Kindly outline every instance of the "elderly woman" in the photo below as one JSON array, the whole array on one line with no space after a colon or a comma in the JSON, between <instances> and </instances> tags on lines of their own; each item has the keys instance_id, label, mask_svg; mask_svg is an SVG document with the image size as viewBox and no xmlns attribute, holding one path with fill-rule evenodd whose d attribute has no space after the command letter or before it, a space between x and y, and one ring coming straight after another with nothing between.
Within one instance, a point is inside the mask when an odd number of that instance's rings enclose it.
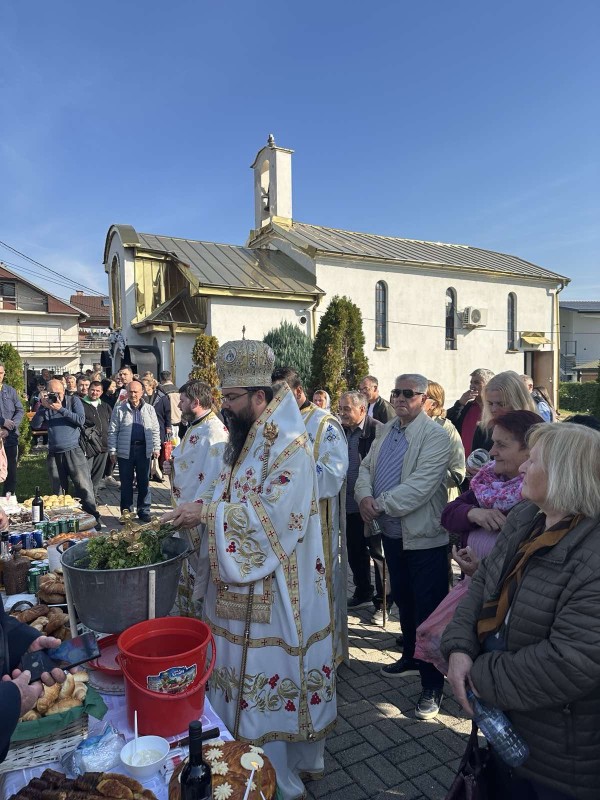
<instances>
[{"instance_id":1,"label":"elderly woman","mask_svg":"<svg viewBox=\"0 0 600 800\"><path fill-rule=\"evenodd\" d=\"M445 391L439 383L429 380L428 384L427 397L424 407L426 414L441 426L446 432L450 438L452 445L450 461L448 465L448 478L447 482L449 502L458 496L461 485L465 477L465 459L464 450L461 438L455 426L446 416L445 403Z\"/></svg>"},{"instance_id":2,"label":"elderly woman","mask_svg":"<svg viewBox=\"0 0 600 800\"><path fill-rule=\"evenodd\" d=\"M519 800L524 798L596 800L600 792L600 539L600 433L585 427L566 423L537 425L528 436L529 458L521 465L523 502L510 513L491 554L481 564L442 639L442 651L449 660L448 678L456 697L469 715L472 711L465 693L468 686L487 704L504 710L531 750L526 763L514 773L500 773L504 785L498 796Z\"/></svg>"},{"instance_id":3,"label":"elderly woman","mask_svg":"<svg viewBox=\"0 0 600 800\"><path fill-rule=\"evenodd\" d=\"M166 441L171 434L171 408L170 401L167 395L159 389L157 380L151 375L146 374L142 381L145 393L145 401L154 407L159 422L161 443Z\"/></svg>"}]
</instances>

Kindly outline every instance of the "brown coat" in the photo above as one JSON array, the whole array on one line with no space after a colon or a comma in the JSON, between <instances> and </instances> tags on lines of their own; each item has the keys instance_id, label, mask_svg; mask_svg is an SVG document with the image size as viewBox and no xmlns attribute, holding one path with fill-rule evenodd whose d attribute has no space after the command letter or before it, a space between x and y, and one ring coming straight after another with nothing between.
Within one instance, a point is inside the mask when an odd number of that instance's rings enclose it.
<instances>
[{"instance_id":1,"label":"brown coat","mask_svg":"<svg viewBox=\"0 0 600 800\"><path fill-rule=\"evenodd\" d=\"M463 652L475 659L471 673L474 685L488 704L505 710L530 748L530 756L518 774L547 785L581 800L596 800L600 795L600 517L584 520L550 551L531 558L513 600L505 630L506 650L482 653L476 633L476 624L482 605L494 592L506 559L510 559L527 535L538 509L530 502L522 502L512 510L492 552L481 564L442 639L442 651L447 658L453 652Z\"/></svg>"}]
</instances>

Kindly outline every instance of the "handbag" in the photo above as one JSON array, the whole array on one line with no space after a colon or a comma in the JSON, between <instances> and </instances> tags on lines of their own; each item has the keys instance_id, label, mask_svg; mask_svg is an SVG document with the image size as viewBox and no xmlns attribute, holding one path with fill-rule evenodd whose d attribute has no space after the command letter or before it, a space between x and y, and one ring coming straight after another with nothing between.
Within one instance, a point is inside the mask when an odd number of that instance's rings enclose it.
<instances>
[{"instance_id":1,"label":"handbag","mask_svg":"<svg viewBox=\"0 0 600 800\"><path fill-rule=\"evenodd\" d=\"M493 788L491 754L488 748L480 748L477 737L478 729L475 723L473 723L466 749L459 766L457 774L444 800L494 800Z\"/></svg>"}]
</instances>

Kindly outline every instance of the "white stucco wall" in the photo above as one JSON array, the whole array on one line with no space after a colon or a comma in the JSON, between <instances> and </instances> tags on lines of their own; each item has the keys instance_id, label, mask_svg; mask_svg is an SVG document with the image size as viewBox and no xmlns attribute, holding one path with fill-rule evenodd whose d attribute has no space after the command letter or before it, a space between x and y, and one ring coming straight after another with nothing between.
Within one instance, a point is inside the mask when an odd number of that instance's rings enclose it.
<instances>
[{"instance_id":1,"label":"white stucco wall","mask_svg":"<svg viewBox=\"0 0 600 800\"><path fill-rule=\"evenodd\" d=\"M217 337L221 345L228 340L242 339L242 327L245 326L245 338L262 340L265 334L285 321L298 325L302 330L310 334L311 315L306 303L294 302L224 297L214 297L209 299L209 324L206 332ZM302 325L299 320L303 315L307 317L307 323Z\"/></svg>"},{"instance_id":2,"label":"white stucco wall","mask_svg":"<svg viewBox=\"0 0 600 800\"><path fill-rule=\"evenodd\" d=\"M497 372L512 369L521 374L524 370L524 355L518 338L521 331L543 331L548 338L552 338L553 299L549 290L542 286L475 275L471 277L448 271L398 269L383 265L370 265L333 260L317 264L317 283L328 295L319 308L318 323L333 295L346 295L361 308L366 344L365 349L371 372L379 379L382 393L386 398L398 373L417 372L437 381L445 388L447 405L455 401L468 387L469 373L480 366ZM445 350L445 293L450 286L456 290L458 311L470 306L488 309L487 327L472 329L457 328L457 351ZM388 285L388 350L375 350L375 285L381 279ZM517 296L516 330L518 353L507 353L507 296L512 290ZM542 349L551 350L552 346L546 344Z\"/></svg>"},{"instance_id":3,"label":"white stucco wall","mask_svg":"<svg viewBox=\"0 0 600 800\"><path fill-rule=\"evenodd\" d=\"M560 309L561 341L576 341L577 345L576 364L584 363L600 359L600 314L583 314L575 311Z\"/></svg>"}]
</instances>

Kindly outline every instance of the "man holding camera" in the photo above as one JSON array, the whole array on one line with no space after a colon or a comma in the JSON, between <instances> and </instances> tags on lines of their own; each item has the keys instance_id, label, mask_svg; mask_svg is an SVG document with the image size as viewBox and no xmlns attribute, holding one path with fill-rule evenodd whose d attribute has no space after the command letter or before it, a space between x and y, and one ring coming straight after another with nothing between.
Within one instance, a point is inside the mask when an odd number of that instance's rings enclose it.
<instances>
[{"instance_id":1,"label":"man holding camera","mask_svg":"<svg viewBox=\"0 0 600 800\"><path fill-rule=\"evenodd\" d=\"M100 515L96 507L93 488L86 456L80 444L80 435L85 423L85 414L82 402L78 396L65 396L65 390L61 380L51 379L47 385L47 391L40 396L40 406L31 422L32 430L38 430L45 421L48 429L48 452L47 463L49 476L53 493L58 494L61 489L67 492L69 477L73 484L75 497L80 498L83 510L96 518L96 529L101 529Z\"/></svg>"}]
</instances>

